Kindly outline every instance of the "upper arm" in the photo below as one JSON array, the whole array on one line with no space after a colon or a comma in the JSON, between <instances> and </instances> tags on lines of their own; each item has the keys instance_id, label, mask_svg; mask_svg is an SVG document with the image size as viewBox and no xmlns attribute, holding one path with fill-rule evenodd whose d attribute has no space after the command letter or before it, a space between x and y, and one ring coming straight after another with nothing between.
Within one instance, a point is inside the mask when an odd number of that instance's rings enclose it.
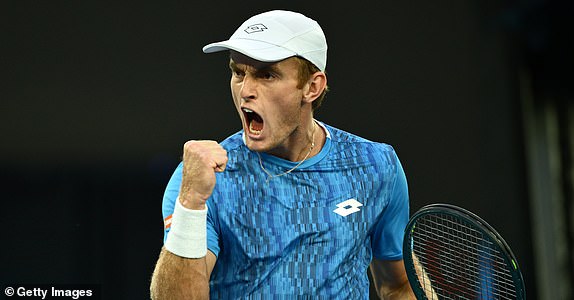
<instances>
[{"instance_id":1,"label":"upper arm","mask_svg":"<svg viewBox=\"0 0 574 300\"><path fill-rule=\"evenodd\" d=\"M382 209L381 216L375 225L372 234L371 232L373 255L376 259L393 261L402 259L402 255L403 233L409 219L409 204L408 187L405 173L398 158L393 151L391 161L394 165L394 174L390 174L384 178L388 183L381 195L381 202L385 205Z\"/></svg>"},{"instance_id":2,"label":"upper arm","mask_svg":"<svg viewBox=\"0 0 574 300\"><path fill-rule=\"evenodd\" d=\"M168 234L171 228L171 218L175 208L175 203L179 194L182 177L183 162L181 162L174 171L169 181L164 192L162 204L162 214L164 222L164 236L163 240L164 244L167 239Z\"/></svg>"},{"instance_id":3,"label":"upper arm","mask_svg":"<svg viewBox=\"0 0 574 300\"><path fill-rule=\"evenodd\" d=\"M373 259L370 265L370 270L377 293L382 299L416 299L410 287L404 265L403 260L385 260Z\"/></svg>"}]
</instances>

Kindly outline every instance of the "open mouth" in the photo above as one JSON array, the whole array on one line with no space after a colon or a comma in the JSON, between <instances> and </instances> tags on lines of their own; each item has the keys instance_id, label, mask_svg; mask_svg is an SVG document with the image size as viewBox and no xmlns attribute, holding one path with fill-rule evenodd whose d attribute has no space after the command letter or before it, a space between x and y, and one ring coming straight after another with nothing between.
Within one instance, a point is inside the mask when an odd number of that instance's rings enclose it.
<instances>
[{"instance_id":1,"label":"open mouth","mask_svg":"<svg viewBox=\"0 0 574 300\"><path fill-rule=\"evenodd\" d=\"M246 108L242 108L247 126L249 132L255 135L257 135L261 134L263 128L264 122L260 115L255 112L252 110Z\"/></svg>"}]
</instances>

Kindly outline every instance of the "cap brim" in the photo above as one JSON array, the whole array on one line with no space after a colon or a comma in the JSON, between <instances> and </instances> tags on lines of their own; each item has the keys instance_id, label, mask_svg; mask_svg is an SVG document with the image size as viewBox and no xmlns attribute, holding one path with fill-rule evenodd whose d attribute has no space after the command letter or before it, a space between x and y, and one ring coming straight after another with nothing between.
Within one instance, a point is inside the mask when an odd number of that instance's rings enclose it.
<instances>
[{"instance_id":1,"label":"cap brim","mask_svg":"<svg viewBox=\"0 0 574 300\"><path fill-rule=\"evenodd\" d=\"M255 40L241 39L234 39L230 40L219 42L209 44L203 47L203 53L210 53L228 50L234 50L256 60L266 62L276 62L297 55L297 53L281 47L271 44Z\"/></svg>"}]
</instances>

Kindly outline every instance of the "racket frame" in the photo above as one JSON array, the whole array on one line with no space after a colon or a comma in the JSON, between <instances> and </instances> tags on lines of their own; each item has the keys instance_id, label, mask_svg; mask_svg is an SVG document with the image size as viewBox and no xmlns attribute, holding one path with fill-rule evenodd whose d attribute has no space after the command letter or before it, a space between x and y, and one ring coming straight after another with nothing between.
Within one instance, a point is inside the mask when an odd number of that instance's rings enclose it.
<instances>
[{"instance_id":1,"label":"racket frame","mask_svg":"<svg viewBox=\"0 0 574 300\"><path fill-rule=\"evenodd\" d=\"M465 209L451 204L439 203L427 205L418 210L409 220L404 232L403 249L403 259L408 279L417 299L428 299L420 283L417 275L413 258L413 249L412 234L416 227L418 220L425 215L436 214L446 214L457 218L474 227L481 232L489 237L494 243L498 244L504 254L503 257L510 271L517 290L517 299L526 299L524 283L520 267L516 258L509 245L493 227L477 215Z\"/></svg>"}]
</instances>

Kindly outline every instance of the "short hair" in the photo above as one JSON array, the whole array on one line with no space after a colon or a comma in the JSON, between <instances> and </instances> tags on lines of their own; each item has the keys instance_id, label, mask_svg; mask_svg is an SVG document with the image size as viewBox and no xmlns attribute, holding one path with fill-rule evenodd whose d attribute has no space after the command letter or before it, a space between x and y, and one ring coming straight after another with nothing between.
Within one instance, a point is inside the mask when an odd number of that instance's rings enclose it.
<instances>
[{"instance_id":1,"label":"short hair","mask_svg":"<svg viewBox=\"0 0 574 300\"><path fill-rule=\"evenodd\" d=\"M295 56L296 60L299 62L298 83L298 88L303 88L303 87L315 72L322 72L319 68L309 61L301 57ZM330 90L327 84L325 88L316 100L312 102L312 107L313 111L320 107L324 100L326 93Z\"/></svg>"}]
</instances>

